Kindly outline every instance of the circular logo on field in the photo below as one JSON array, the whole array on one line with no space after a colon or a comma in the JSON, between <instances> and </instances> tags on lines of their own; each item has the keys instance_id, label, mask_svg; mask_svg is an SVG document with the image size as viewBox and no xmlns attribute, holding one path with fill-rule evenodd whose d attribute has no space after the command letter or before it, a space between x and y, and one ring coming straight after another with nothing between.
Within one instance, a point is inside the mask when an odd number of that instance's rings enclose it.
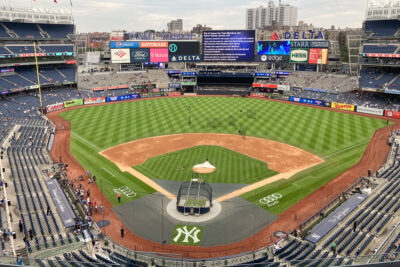
<instances>
[{"instance_id":1,"label":"circular logo on field","mask_svg":"<svg viewBox=\"0 0 400 267\"><path fill-rule=\"evenodd\" d=\"M177 52L178 48L176 44L170 44L169 46L169 50L172 54L173 53Z\"/></svg>"},{"instance_id":2,"label":"circular logo on field","mask_svg":"<svg viewBox=\"0 0 400 267\"><path fill-rule=\"evenodd\" d=\"M117 194L119 193L124 195L129 198L134 198L136 195L136 193L128 187L127 186L121 187L117 189L112 190Z\"/></svg>"},{"instance_id":3,"label":"circular logo on field","mask_svg":"<svg viewBox=\"0 0 400 267\"><path fill-rule=\"evenodd\" d=\"M259 202L263 205L268 205L268 207L271 207L281 203L277 200L282 198L282 195L278 193L275 193L273 194L260 199Z\"/></svg>"}]
</instances>

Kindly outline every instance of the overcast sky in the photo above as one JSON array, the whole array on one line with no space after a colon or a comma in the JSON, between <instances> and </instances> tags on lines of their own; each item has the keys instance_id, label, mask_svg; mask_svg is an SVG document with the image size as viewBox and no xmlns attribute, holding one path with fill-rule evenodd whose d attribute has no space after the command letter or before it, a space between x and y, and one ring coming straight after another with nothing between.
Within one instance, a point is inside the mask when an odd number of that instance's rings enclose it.
<instances>
[{"instance_id":1,"label":"overcast sky","mask_svg":"<svg viewBox=\"0 0 400 267\"><path fill-rule=\"evenodd\" d=\"M172 19L180 18L184 19L184 29L190 29L197 24L205 24L216 29L245 29L245 9L262 5L266 6L268 1L244 0L128 0L72 0L74 17L78 32L110 31L116 29L121 29L131 31L143 31L149 29L162 30L167 28L166 23ZM329 27L333 25L340 27L361 27L365 14L367 0L281 0L285 3L289 3L298 7L298 18L319 27ZM57 0L59 4L54 4L52 0L36 0L35 4L30 0L0 0L0 2L8 4L12 3L15 6L60 7L70 8L70 0Z\"/></svg>"}]
</instances>

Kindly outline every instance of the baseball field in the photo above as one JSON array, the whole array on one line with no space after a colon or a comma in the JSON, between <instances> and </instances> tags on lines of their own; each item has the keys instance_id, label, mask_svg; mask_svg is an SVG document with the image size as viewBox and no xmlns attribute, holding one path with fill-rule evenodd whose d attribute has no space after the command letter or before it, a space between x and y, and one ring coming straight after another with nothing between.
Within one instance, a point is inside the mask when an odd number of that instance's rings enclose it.
<instances>
[{"instance_id":1,"label":"baseball field","mask_svg":"<svg viewBox=\"0 0 400 267\"><path fill-rule=\"evenodd\" d=\"M242 195L242 197L275 214L279 214L358 162L376 130L386 126L386 120L377 119L314 108L248 98L196 97L191 98L178 98L156 99L82 108L65 112L60 115L71 122L71 151L84 168L91 171L97 178L97 183L113 205L122 204L155 192L153 188L127 172L122 172L118 166L98 153L105 150L131 141L160 136L191 133L213 133L237 135L241 133L244 140L249 137L254 137L276 141L307 151L321 158L324 162L298 173L290 179L281 179ZM143 163L130 167L152 178L168 180L185 181L190 179L190 165L201 163L208 157L218 170L207 178L211 183L250 184L272 177L279 172L271 168L268 164L257 159L219 146L196 146L189 149L185 149L150 158ZM119 203L117 202L116 193L122 188L131 192ZM279 201L260 201L270 196L279 196Z\"/></svg>"}]
</instances>

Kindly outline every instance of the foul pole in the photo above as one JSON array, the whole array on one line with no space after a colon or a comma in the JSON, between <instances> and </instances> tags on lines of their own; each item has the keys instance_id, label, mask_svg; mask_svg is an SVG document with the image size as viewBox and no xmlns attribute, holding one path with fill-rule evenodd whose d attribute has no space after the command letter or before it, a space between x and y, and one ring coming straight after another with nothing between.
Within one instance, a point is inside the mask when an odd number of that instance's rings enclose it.
<instances>
[{"instance_id":1,"label":"foul pole","mask_svg":"<svg viewBox=\"0 0 400 267\"><path fill-rule=\"evenodd\" d=\"M40 106L40 110L43 115L43 111L42 96L40 82L39 69L37 57L36 42L34 42L34 46L35 60L36 66L37 80L39 92Z\"/></svg>"}]
</instances>

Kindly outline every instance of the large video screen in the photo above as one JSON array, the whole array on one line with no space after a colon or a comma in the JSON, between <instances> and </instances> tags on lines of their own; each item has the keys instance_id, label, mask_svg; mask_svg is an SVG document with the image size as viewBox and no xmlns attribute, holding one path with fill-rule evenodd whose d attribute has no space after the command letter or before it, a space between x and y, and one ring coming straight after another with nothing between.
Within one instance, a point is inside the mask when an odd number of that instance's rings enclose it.
<instances>
[{"instance_id":1,"label":"large video screen","mask_svg":"<svg viewBox=\"0 0 400 267\"><path fill-rule=\"evenodd\" d=\"M257 44L257 50L256 61L261 62L286 63L290 62L289 61L290 52L291 46L291 42L289 41L259 41Z\"/></svg>"},{"instance_id":2,"label":"large video screen","mask_svg":"<svg viewBox=\"0 0 400 267\"><path fill-rule=\"evenodd\" d=\"M230 31L226 30L224 31L203 31L203 61L210 62L249 62L254 61L255 30L234 30Z\"/></svg>"},{"instance_id":3,"label":"large video screen","mask_svg":"<svg viewBox=\"0 0 400 267\"><path fill-rule=\"evenodd\" d=\"M257 47L257 54L260 55L284 55L289 56L290 54L290 50L291 46L290 41L259 41Z\"/></svg>"}]
</instances>

